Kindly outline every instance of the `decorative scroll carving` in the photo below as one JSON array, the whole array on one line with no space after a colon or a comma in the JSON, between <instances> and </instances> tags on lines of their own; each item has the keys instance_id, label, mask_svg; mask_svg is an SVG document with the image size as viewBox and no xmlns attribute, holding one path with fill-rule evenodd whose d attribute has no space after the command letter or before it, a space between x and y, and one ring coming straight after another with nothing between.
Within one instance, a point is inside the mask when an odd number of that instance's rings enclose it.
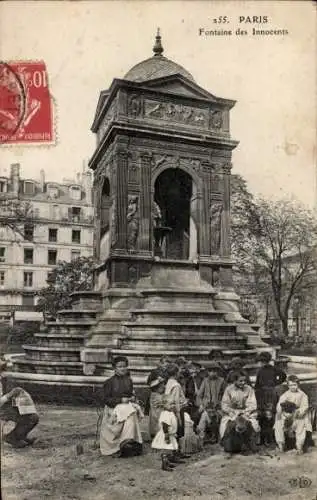
<instances>
[{"instance_id":1,"label":"decorative scroll carving","mask_svg":"<svg viewBox=\"0 0 317 500\"><path fill-rule=\"evenodd\" d=\"M208 109L196 108L180 104L160 102L153 100L145 100L145 117L178 122L203 128L208 128Z\"/></svg>"},{"instance_id":2,"label":"decorative scroll carving","mask_svg":"<svg viewBox=\"0 0 317 500\"><path fill-rule=\"evenodd\" d=\"M211 110L210 127L210 128L214 129L218 129L222 128L223 122L223 118L222 111L218 110Z\"/></svg>"},{"instance_id":3,"label":"decorative scroll carving","mask_svg":"<svg viewBox=\"0 0 317 500\"><path fill-rule=\"evenodd\" d=\"M219 269L213 269L212 274L212 286L217 287L220 285L220 278Z\"/></svg>"},{"instance_id":4,"label":"decorative scroll carving","mask_svg":"<svg viewBox=\"0 0 317 500\"><path fill-rule=\"evenodd\" d=\"M155 168L157 168L167 160L167 155L155 155L154 158L154 164Z\"/></svg>"},{"instance_id":5,"label":"decorative scroll carving","mask_svg":"<svg viewBox=\"0 0 317 500\"><path fill-rule=\"evenodd\" d=\"M223 193L224 189L224 185L223 178L222 174L214 174L212 177L212 192L217 193Z\"/></svg>"},{"instance_id":6,"label":"decorative scroll carving","mask_svg":"<svg viewBox=\"0 0 317 500\"><path fill-rule=\"evenodd\" d=\"M134 184L138 183L138 179L139 169L138 165L135 161L131 160L129 160L128 163L128 172L129 176L128 179L129 183L133 183Z\"/></svg>"},{"instance_id":7,"label":"decorative scroll carving","mask_svg":"<svg viewBox=\"0 0 317 500\"><path fill-rule=\"evenodd\" d=\"M137 117L141 114L142 108L142 104L140 96L136 95L131 95L128 101L128 114L134 116L132 117Z\"/></svg>"},{"instance_id":8,"label":"decorative scroll carving","mask_svg":"<svg viewBox=\"0 0 317 500\"><path fill-rule=\"evenodd\" d=\"M221 225L222 221L223 203L221 200L214 200L211 205L209 213L210 215L210 219L211 241L211 254L214 255L219 254L220 249L221 237Z\"/></svg>"},{"instance_id":9,"label":"decorative scroll carving","mask_svg":"<svg viewBox=\"0 0 317 500\"><path fill-rule=\"evenodd\" d=\"M222 170L223 174L229 175L231 173L232 165L231 163L228 163L222 166Z\"/></svg>"},{"instance_id":10,"label":"decorative scroll carving","mask_svg":"<svg viewBox=\"0 0 317 500\"><path fill-rule=\"evenodd\" d=\"M139 231L139 200L138 196L133 195L129 195L128 198L127 226L127 242L129 250L135 250Z\"/></svg>"},{"instance_id":11,"label":"decorative scroll carving","mask_svg":"<svg viewBox=\"0 0 317 500\"><path fill-rule=\"evenodd\" d=\"M201 161L198 159L191 158L187 158L181 157L183 158L179 158L179 167L182 167L187 168L194 171L198 174L200 174L201 168Z\"/></svg>"},{"instance_id":12,"label":"decorative scroll carving","mask_svg":"<svg viewBox=\"0 0 317 500\"><path fill-rule=\"evenodd\" d=\"M155 228L161 226L162 222L162 215L161 210L158 204L153 200L152 205L151 218L152 216L152 227Z\"/></svg>"},{"instance_id":13,"label":"decorative scroll carving","mask_svg":"<svg viewBox=\"0 0 317 500\"><path fill-rule=\"evenodd\" d=\"M134 284L136 284L138 280L138 271L136 267L132 265L131 264L128 268L128 279L129 283Z\"/></svg>"}]
</instances>

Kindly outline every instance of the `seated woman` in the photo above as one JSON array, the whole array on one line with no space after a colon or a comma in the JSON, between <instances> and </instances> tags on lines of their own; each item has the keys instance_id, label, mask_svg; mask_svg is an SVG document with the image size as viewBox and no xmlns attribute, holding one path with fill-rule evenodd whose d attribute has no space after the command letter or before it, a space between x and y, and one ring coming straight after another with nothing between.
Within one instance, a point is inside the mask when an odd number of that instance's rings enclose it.
<instances>
[{"instance_id":1,"label":"seated woman","mask_svg":"<svg viewBox=\"0 0 317 500\"><path fill-rule=\"evenodd\" d=\"M219 432L222 444L225 450L230 453L242 451L243 445L252 451L256 451L257 436L260 430L257 418L257 406L255 394L253 388L247 384L247 375L242 371L235 374L233 383L226 387L221 403L222 417ZM239 446L236 446L236 441L237 433L239 436Z\"/></svg>"},{"instance_id":2,"label":"seated woman","mask_svg":"<svg viewBox=\"0 0 317 500\"><path fill-rule=\"evenodd\" d=\"M302 455L307 432L312 432L312 427L309 415L309 404L307 395L299 388L299 379L294 375L290 375L287 379L288 390L281 395L277 404L274 428L276 442L280 451L284 451L285 445L285 435L287 431L292 432L295 436L297 453Z\"/></svg>"},{"instance_id":3,"label":"seated woman","mask_svg":"<svg viewBox=\"0 0 317 500\"><path fill-rule=\"evenodd\" d=\"M126 357L119 356L113 359L113 366L116 373L106 381L103 388L104 404L104 413L100 433L100 449L102 455L114 455L118 456L137 455L142 454L142 439L139 422L143 415L141 408L135 401L133 390L133 384L128 372L128 361Z\"/></svg>"},{"instance_id":4,"label":"seated woman","mask_svg":"<svg viewBox=\"0 0 317 500\"><path fill-rule=\"evenodd\" d=\"M210 434L211 442L214 443L218 441L219 427L221 416L221 399L222 399L225 387L225 381L220 375L221 369L217 362L211 362L208 369L209 370L208 375L203 381L198 391L197 398L201 411L202 411L200 421L198 427L202 439L205 439L206 432Z\"/></svg>"}]
</instances>

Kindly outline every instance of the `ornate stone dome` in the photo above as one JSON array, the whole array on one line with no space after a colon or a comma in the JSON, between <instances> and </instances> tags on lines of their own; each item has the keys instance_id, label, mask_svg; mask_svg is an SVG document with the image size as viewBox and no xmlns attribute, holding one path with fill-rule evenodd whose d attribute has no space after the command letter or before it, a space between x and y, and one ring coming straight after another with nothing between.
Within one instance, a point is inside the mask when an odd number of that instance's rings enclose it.
<instances>
[{"instance_id":1,"label":"ornate stone dome","mask_svg":"<svg viewBox=\"0 0 317 500\"><path fill-rule=\"evenodd\" d=\"M124 77L124 79L137 82L141 82L150 80L175 74L180 74L194 82L193 77L185 68L162 55L163 51L163 48L161 44L161 37L158 29L158 31L153 51L155 55L135 65L128 71Z\"/></svg>"}]
</instances>

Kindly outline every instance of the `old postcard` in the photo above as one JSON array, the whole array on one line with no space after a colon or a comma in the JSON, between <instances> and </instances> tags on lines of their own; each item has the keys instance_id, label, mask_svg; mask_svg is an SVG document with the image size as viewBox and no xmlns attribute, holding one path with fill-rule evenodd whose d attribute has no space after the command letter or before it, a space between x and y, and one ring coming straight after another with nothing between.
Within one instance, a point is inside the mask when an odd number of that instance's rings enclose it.
<instances>
[{"instance_id":1,"label":"old postcard","mask_svg":"<svg viewBox=\"0 0 317 500\"><path fill-rule=\"evenodd\" d=\"M316 94L317 29L316 4L312 1L229 1L119 0L37 1L2 1L0 5L0 253L1 495L6 500L38 500L209 499L317 500L316 463L317 361L317 235Z\"/></svg>"}]
</instances>

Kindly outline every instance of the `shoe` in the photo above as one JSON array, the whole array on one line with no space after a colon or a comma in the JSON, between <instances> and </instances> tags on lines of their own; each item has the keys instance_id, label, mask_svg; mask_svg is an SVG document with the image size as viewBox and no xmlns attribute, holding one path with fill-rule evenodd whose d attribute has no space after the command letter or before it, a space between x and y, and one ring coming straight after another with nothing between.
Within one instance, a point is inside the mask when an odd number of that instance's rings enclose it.
<instances>
[{"instance_id":1,"label":"shoe","mask_svg":"<svg viewBox=\"0 0 317 500\"><path fill-rule=\"evenodd\" d=\"M186 462L177 456L175 455L174 455L170 457L169 456L168 460L170 463L175 464L185 464Z\"/></svg>"},{"instance_id":2,"label":"shoe","mask_svg":"<svg viewBox=\"0 0 317 500\"><path fill-rule=\"evenodd\" d=\"M21 449L26 447L30 444L25 441L21 440L19 441L14 442L16 443L12 443L12 447L16 449Z\"/></svg>"},{"instance_id":3,"label":"shoe","mask_svg":"<svg viewBox=\"0 0 317 500\"><path fill-rule=\"evenodd\" d=\"M174 469L176 466L176 464L170 461L170 457L168 457L168 465L172 468Z\"/></svg>"},{"instance_id":4,"label":"shoe","mask_svg":"<svg viewBox=\"0 0 317 500\"><path fill-rule=\"evenodd\" d=\"M14 436L6 435L8 436L4 436L3 441L9 444L14 448L23 448L29 445L28 444L26 441L22 440L18 440L13 437Z\"/></svg>"},{"instance_id":5,"label":"shoe","mask_svg":"<svg viewBox=\"0 0 317 500\"><path fill-rule=\"evenodd\" d=\"M169 462L169 457L166 455L162 455L162 465L161 467L163 471L170 471L168 472L175 470Z\"/></svg>"},{"instance_id":6,"label":"shoe","mask_svg":"<svg viewBox=\"0 0 317 500\"><path fill-rule=\"evenodd\" d=\"M33 445L35 443L36 439L37 438L32 437L34 438L29 438L27 437L23 440L26 442L30 445Z\"/></svg>"}]
</instances>

